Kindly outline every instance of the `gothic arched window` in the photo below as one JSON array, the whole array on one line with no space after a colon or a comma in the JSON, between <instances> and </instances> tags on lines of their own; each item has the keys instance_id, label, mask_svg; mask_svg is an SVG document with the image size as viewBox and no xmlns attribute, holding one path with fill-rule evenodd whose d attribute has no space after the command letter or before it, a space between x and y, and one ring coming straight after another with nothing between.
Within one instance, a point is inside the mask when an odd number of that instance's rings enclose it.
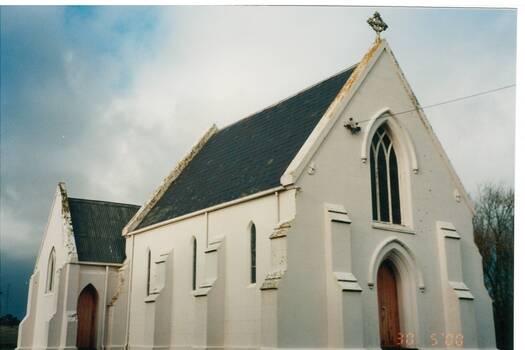
<instances>
[{"instance_id":1,"label":"gothic arched window","mask_svg":"<svg viewBox=\"0 0 525 350\"><path fill-rule=\"evenodd\" d=\"M250 279L251 283L256 283L256 228L254 224L252 224L250 228Z\"/></svg>"},{"instance_id":2,"label":"gothic arched window","mask_svg":"<svg viewBox=\"0 0 525 350\"><path fill-rule=\"evenodd\" d=\"M377 130L372 139L369 155L370 161L371 186L372 198L372 220L396 224L401 224L401 215L399 185L398 164L395 149L390 136L383 123Z\"/></svg>"},{"instance_id":3,"label":"gothic arched window","mask_svg":"<svg viewBox=\"0 0 525 350\"><path fill-rule=\"evenodd\" d=\"M55 252L54 246L50 253L48 260L47 276L46 285L46 292L50 292L53 291L55 274L55 265L56 261Z\"/></svg>"},{"instance_id":4,"label":"gothic arched window","mask_svg":"<svg viewBox=\"0 0 525 350\"><path fill-rule=\"evenodd\" d=\"M192 289L195 290L196 290L197 275L197 242L196 238L193 238L193 248L192 246L193 252L192 271Z\"/></svg>"},{"instance_id":5,"label":"gothic arched window","mask_svg":"<svg viewBox=\"0 0 525 350\"><path fill-rule=\"evenodd\" d=\"M148 295L148 297L151 293L151 251L152 250L148 249L147 256L147 274L146 295Z\"/></svg>"}]
</instances>

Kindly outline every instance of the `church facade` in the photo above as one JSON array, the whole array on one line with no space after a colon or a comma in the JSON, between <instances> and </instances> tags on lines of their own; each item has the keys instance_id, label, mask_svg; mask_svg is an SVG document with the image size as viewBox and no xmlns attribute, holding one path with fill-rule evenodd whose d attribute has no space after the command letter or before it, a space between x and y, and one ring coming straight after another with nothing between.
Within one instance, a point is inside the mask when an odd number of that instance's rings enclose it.
<instances>
[{"instance_id":1,"label":"church facade","mask_svg":"<svg viewBox=\"0 0 525 350\"><path fill-rule=\"evenodd\" d=\"M386 40L378 38L359 63L299 93L223 129L210 128L160 185L150 200L141 207L104 202L68 199L63 184L59 185L51 216L31 281L27 315L20 327L18 349L58 349L77 348L120 349L268 349L280 348L413 349L496 349L491 301L484 286L481 259L473 239L472 223L473 207L459 179L419 105ZM94 213L76 208L82 201L103 207Z\"/></svg>"}]
</instances>

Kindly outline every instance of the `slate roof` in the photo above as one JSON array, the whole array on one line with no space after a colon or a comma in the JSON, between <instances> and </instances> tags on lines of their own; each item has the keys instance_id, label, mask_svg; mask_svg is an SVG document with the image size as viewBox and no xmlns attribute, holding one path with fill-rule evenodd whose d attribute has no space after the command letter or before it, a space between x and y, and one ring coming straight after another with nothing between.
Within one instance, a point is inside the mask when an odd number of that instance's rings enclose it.
<instances>
[{"instance_id":1,"label":"slate roof","mask_svg":"<svg viewBox=\"0 0 525 350\"><path fill-rule=\"evenodd\" d=\"M353 71L353 66L281 102L222 129L212 136L200 151L168 188L164 194L147 214L137 227L141 228L202 209L272 188L280 185L280 178Z\"/></svg>"},{"instance_id":2,"label":"slate roof","mask_svg":"<svg viewBox=\"0 0 525 350\"><path fill-rule=\"evenodd\" d=\"M68 198L69 208L71 215L73 230L79 261L83 261L107 263L122 263L125 258L125 240L122 236L122 229L137 211L141 207L134 205L101 201L72 198Z\"/></svg>"}]
</instances>

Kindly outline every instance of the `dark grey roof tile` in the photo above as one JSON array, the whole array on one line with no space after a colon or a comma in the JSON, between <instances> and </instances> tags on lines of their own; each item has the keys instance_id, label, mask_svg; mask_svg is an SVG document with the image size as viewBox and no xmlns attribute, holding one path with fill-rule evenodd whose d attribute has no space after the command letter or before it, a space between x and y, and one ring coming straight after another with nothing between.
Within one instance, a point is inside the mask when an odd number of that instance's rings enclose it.
<instances>
[{"instance_id":1,"label":"dark grey roof tile","mask_svg":"<svg viewBox=\"0 0 525 350\"><path fill-rule=\"evenodd\" d=\"M78 257L79 261L83 261L107 263L122 263L125 258L125 240L122 236L122 229L137 211L141 207L134 205L73 198L68 198L69 205Z\"/></svg>"},{"instance_id":2,"label":"dark grey roof tile","mask_svg":"<svg viewBox=\"0 0 525 350\"><path fill-rule=\"evenodd\" d=\"M279 103L218 131L207 143L174 181L137 227L141 228L202 209L252 194L278 186L282 175L353 71L353 67L319 83Z\"/></svg>"}]
</instances>

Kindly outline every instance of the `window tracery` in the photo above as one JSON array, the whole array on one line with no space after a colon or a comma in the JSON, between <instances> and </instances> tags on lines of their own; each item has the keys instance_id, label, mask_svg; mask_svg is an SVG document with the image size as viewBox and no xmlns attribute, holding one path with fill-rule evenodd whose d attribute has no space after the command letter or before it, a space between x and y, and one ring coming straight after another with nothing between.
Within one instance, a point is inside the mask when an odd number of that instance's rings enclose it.
<instances>
[{"instance_id":1,"label":"window tracery","mask_svg":"<svg viewBox=\"0 0 525 350\"><path fill-rule=\"evenodd\" d=\"M398 160L394 145L385 124L381 124L378 128L373 137L371 142L369 155L370 159L371 188L372 202L372 217L374 221L385 222L395 224L402 224L401 212L398 167Z\"/></svg>"}]
</instances>

